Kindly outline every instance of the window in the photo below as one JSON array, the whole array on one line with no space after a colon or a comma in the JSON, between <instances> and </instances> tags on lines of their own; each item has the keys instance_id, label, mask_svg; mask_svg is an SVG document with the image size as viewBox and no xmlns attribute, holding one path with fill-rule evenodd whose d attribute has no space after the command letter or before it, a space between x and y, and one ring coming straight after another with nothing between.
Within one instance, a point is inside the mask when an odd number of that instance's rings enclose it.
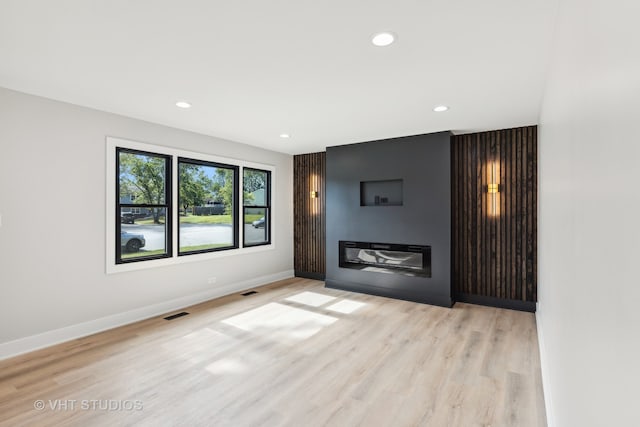
<instances>
[{"instance_id":1,"label":"window","mask_svg":"<svg viewBox=\"0 0 640 427\"><path fill-rule=\"evenodd\" d=\"M171 160L169 156L121 148L116 148L117 183L116 188L116 240L115 251L117 264L147 259L165 258L172 256L171 245Z\"/></svg>"},{"instance_id":2,"label":"window","mask_svg":"<svg viewBox=\"0 0 640 427\"><path fill-rule=\"evenodd\" d=\"M271 183L276 170L272 166L115 138L107 136L107 179L106 272L111 273L129 271L273 249L272 200Z\"/></svg>"},{"instance_id":3,"label":"window","mask_svg":"<svg viewBox=\"0 0 640 427\"><path fill-rule=\"evenodd\" d=\"M179 202L178 206L179 218L179 255L208 252L238 247L238 229L236 220L238 184L238 167L229 165L190 159L178 158Z\"/></svg>"},{"instance_id":4,"label":"window","mask_svg":"<svg viewBox=\"0 0 640 427\"><path fill-rule=\"evenodd\" d=\"M246 247L270 244L271 224L270 194L271 182L271 175L269 171L250 168L243 168L243 206L244 240L243 245Z\"/></svg>"}]
</instances>

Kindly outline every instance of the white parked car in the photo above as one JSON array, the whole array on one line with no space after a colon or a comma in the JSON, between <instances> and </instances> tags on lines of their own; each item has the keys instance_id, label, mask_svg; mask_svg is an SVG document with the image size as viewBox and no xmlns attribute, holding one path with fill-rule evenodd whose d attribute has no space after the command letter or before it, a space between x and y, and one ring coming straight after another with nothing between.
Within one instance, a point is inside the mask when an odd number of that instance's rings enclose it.
<instances>
[{"instance_id":1,"label":"white parked car","mask_svg":"<svg viewBox=\"0 0 640 427\"><path fill-rule=\"evenodd\" d=\"M138 252L141 248L145 246L146 242L143 234L135 234L124 231L121 231L121 244L122 252Z\"/></svg>"}]
</instances>

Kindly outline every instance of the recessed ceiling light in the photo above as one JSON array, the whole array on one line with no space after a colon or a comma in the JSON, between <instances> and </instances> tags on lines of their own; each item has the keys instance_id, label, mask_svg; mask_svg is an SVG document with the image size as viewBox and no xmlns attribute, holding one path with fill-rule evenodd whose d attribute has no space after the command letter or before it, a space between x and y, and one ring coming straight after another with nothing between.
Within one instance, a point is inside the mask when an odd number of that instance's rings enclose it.
<instances>
[{"instance_id":1,"label":"recessed ceiling light","mask_svg":"<svg viewBox=\"0 0 640 427\"><path fill-rule=\"evenodd\" d=\"M290 134L289 134L284 133L280 134L280 137L285 139L290 138Z\"/></svg>"},{"instance_id":2,"label":"recessed ceiling light","mask_svg":"<svg viewBox=\"0 0 640 427\"><path fill-rule=\"evenodd\" d=\"M450 107L443 105L438 106L434 107L433 111L438 112L443 112L448 110L449 108Z\"/></svg>"},{"instance_id":3,"label":"recessed ceiling light","mask_svg":"<svg viewBox=\"0 0 640 427\"><path fill-rule=\"evenodd\" d=\"M191 108L191 104L189 102L183 101L177 101L175 105L180 108L186 109Z\"/></svg>"},{"instance_id":4,"label":"recessed ceiling light","mask_svg":"<svg viewBox=\"0 0 640 427\"><path fill-rule=\"evenodd\" d=\"M371 38L372 43L376 46L382 47L391 45L395 40L396 36L393 33L389 32L382 32L377 34L376 34Z\"/></svg>"}]
</instances>

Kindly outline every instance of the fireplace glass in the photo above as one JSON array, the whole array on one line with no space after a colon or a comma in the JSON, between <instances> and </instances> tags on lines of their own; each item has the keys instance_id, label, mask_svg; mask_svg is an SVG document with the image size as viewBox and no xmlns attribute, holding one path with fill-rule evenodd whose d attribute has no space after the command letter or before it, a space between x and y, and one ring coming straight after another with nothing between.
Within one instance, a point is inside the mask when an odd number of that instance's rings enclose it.
<instances>
[{"instance_id":1,"label":"fireplace glass","mask_svg":"<svg viewBox=\"0 0 640 427\"><path fill-rule=\"evenodd\" d=\"M431 277L431 246L396 244L344 241L339 241L340 257L340 267L375 272L424 277Z\"/></svg>"}]
</instances>

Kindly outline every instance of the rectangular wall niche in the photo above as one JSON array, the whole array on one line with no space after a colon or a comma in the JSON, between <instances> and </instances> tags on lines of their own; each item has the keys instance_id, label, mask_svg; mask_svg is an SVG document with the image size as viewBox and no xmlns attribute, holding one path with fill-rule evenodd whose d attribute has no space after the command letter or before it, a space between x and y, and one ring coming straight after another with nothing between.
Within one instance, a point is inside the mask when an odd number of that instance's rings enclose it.
<instances>
[{"instance_id":1,"label":"rectangular wall niche","mask_svg":"<svg viewBox=\"0 0 640 427\"><path fill-rule=\"evenodd\" d=\"M360 182L360 206L403 206L403 179L395 179L392 180L364 181Z\"/></svg>"},{"instance_id":2,"label":"rectangular wall niche","mask_svg":"<svg viewBox=\"0 0 640 427\"><path fill-rule=\"evenodd\" d=\"M343 268L349 268L374 272L398 274L421 277L431 277L431 247L418 245L394 244L363 242L339 241L339 265Z\"/></svg>"}]
</instances>

